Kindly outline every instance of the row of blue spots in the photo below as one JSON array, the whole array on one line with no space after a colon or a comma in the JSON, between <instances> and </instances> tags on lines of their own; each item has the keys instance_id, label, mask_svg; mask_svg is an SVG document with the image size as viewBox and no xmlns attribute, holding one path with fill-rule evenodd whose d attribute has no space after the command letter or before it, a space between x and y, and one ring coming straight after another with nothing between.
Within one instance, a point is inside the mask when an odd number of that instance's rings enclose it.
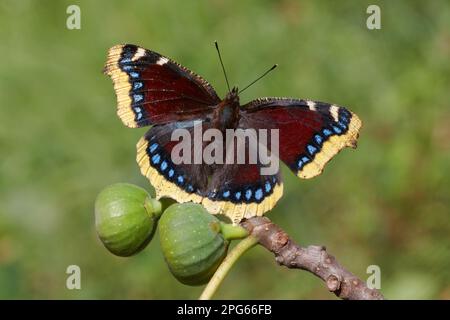
<instances>
[{"instance_id":1,"label":"row of blue spots","mask_svg":"<svg viewBox=\"0 0 450 320\"><path fill-rule=\"evenodd\" d=\"M241 202L241 198L245 202L259 202L266 196L271 194L273 189L273 185L272 185L271 181L265 181L264 186L256 189L248 188L243 190L235 191L226 190L221 192L219 198L226 200L229 200L233 202ZM278 181L275 176L273 176L272 180L274 184Z\"/></svg>"},{"instance_id":2,"label":"row of blue spots","mask_svg":"<svg viewBox=\"0 0 450 320\"><path fill-rule=\"evenodd\" d=\"M134 71L134 66L130 64L126 64L132 62L132 61L130 57L125 57L120 60L121 69L126 72L132 78L136 79L140 77L140 75L138 72ZM132 94L135 116L135 120L138 121L142 119L143 115L142 108L135 105L144 100L144 95L135 93L133 94ZM132 91L135 91L140 89L143 88L143 82L139 81L133 81L132 84Z\"/></svg>"},{"instance_id":3,"label":"row of blue spots","mask_svg":"<svg viewBox=\"0 0 450 320\"><path fill-rule=\"evenodd\" d=\"M131 96L133 96L133 101L134 109L136 116L136 121L138 121L142 119L143 117L142 107L136 106L138 103L144 100L144 95L142 94L135 93ZM138 90L143 87L143 82L138 81L134 81L132 90L134 91Z\"/></svg>"},{"instance_id":4,"label":"row of blue spots","mask_svg":"<svg viewBox=\"0 0 450 320\"><path fill-rule=\"evenodd\" d=\"M331 128L325 127L322 131L323 136L318 133L313 136L313 143L308 144L306 147L309 156L301 155L297 163L297 169L301 170L305 164L311 162L311 159L314 158L315 154L319 152L324 142L331 136L335 134L339 135L346 132L348 129L348 124L350 121L351 115L345 108L340 108L339 113L339 121L331 125Z\"/></svg>"},{"instance_id":5,"label":"row of blue spots","mask_svg":"<svg viewBox=\"0 0 450 320\"><path fill-rule=\"evenodd\" d=\"M159 152L156 152L159 146L155 141L148 146L148 152L151 156L150 158L154 168L155 168L163 175L170 180L174 180L176 184L182 187L185 183L185 176L178 174L175 179L172 179L176 176L175 170L171 167L170 162L162 158ZM185 187L188 192L194 192L194 187L190 184Z\"/></svg>"},{"instance_id":6,"label":"row of blue spots","mask_svg":"<svg viewBox=\"0 0 450 320\"><path fill-rule=\"evenodd\" d=\"M142 108L137 104L142 101L143 101L144 97L143 94L133 94L133 103L134 107L133 108L135 112L137 121L141 120L143 117Z\"/></svg>"}]
</instances>

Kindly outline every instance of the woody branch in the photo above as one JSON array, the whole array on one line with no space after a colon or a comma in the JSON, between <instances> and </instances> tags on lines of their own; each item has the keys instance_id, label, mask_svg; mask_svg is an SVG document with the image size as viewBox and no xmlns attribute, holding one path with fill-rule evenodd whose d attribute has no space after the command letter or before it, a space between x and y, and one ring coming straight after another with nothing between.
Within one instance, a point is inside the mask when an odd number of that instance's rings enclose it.
<instances>
[{"instance_id":1,"label":"woody branch","mask_svg":"<svg viewBox=\"0 0 450 320\"><path fill-rule=\"evenodd\" d=\"M329 291L334 293L338 298L349 300L380 300L384 299L383 295L377 290L368 288L365 282L358 278L339 264L335 258L327 252L325 246L315 246L301 247L293 242L287 233L278 226L270 221L267 217L255 217L242 221L241 225L248 230L250 234L258 239L258 243L273 253L278 264L290 268L306 270L310 272L324 281Z\"/></svg>"}]
</instances>

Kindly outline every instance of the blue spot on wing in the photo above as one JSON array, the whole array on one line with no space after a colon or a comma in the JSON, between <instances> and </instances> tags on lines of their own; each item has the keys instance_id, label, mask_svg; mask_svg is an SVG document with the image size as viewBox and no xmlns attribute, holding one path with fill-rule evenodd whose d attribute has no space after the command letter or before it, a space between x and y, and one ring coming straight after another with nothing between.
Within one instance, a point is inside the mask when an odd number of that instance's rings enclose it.
<instances>
[{"instance_id":1,"label":"blue spot on wing","mask_svg":"<svg viewBox=\"0 0 450 320\"><path fill-rule=\"evenodd\" d=\"M349 122L349 118L347 116L343 115L342 114L339 118L339 120L346 124L350 123Z\"/></svg>"},{"instance_id":2,"label":"blue spot on wing","mask_svg":"<svg viewBox=\"0 0 450 320\"><path fill-rule=\"evenodd\" d=\"M152 143L154 144L151 144L149 148L149 152L152 153L157 149L158 145L157 143Z\"/></svg>"},{"instance_id":3,"label":"blue spot on wing","mask_svg":"<svg viewBox=\"0 0 450 320\"><path fill-rule=\"evenodd\" d=\"M247 200L251 200L250 199L252 195L252 190L250 189L248 189L245 194L245 197Z\"/></svg>"},{"instance_id":4,"label":"blue spot on wing","mask_svg":"<svg viewBox=\"0 0 450 320\"><path fill-rule=\"evenodd\" d=\"M266 182L265 185L265 189L266 193L269 193L270 192L272 187L270 183L271 182Z\"/></svg>"},{"instance_id":5,"label":"blue spot on wing","mask_svg":"<svg viewBox=\"0 0 450 320\"><path fill-rule=\"evenodd\" d=\"M341 119L338 123L338 124L343 130L347 130L347 125L346 124L342 122L342 121Z\"/></svg>"},{"instance_id":6,"label":"blue spot on wing","mask_svg":"<svg viewBox=\"0 0 450 320\"><path fill-rule=\"evenodd\" d=\"M323 141L322 135L321 137L319 134L316 134L314 137L314 139L318 145L321 145Z\"/></svg>"},{"instance_id":7,"label":"blue spot on wing","mask_svg":"<svg viewBox=\"0 0 450 320\"><path fill-rule=\"evenodd\" d=\"M142 100L143 100L143 95L139 94L134 94L133 97L135 103L136 101L136 103Z\"/></svg>"},{"instance_id":8,"label":"blue spot on wing","mask_svg":"<svg viewBox=\"0 0 450 320\"><path fill-rule=\"evenodd\" d=\"M228 198L230 195L230 191L226 190L228 191L224 191L222 195L223 195L224 198Z\"/></svg>"},{"instance_id":9,"label":"blue spot on wing","mask_svg":"<svg viewBox=\"0 0 450 320\"><path fill-rule=\"evenodd\" d=\"M241 196L241 192L239 191L235 193L235 198L236 200L240 200Z\"/></svg>"},{"instance_id":10,"label":"blue spot on wing","mask_svg":"<svg viewBox=\"0 0 450 320\"><path fill-rule=\"evenodd\" d=\"M170 169L168 173L168 176L171 178L174 174L174 170L172 169Z\"/></svg>"},{"instance_id":11,"label":"blue spot on wing","mask_svg":"<svg viewBox=\"0 0 450 320\"><path fill-rule=\"evenodd\" d=\"M138 78L139 77L139 73L137 72L130 72L129 75L133 78Z\"/></svg>"},{"instance_id":12,"label":"blue spot on wing","mask_svg":"<svg viewBox=\"0 0 450 320\"><path fill-rule=\"evenodd\" d=\"M180 175L179 175L177 179L177 181L181 184L185 183L184 182L184 177Z\"/></svg>"},{"instance_id":13,"label":"blue spot on wing","mask_svg":"<svg viewBox=\"0 0 450 320\"><path fill-rule=\"evenodd\" d=\"M163 161L161 164L161 170L163 171L167 169L168 165L166 161Z\"/></svg>"},{"instance_id":14,"label":"blue spot on wing","mask_svg":"<svg viewBox=\"0 0 450 320\"><path fill-rule=\"evenodd\" d=\"M260 200L261 200L262 196L263 198L263 193L261 188L260 188L256 190L255 193L255 199Z\"/></svg>"},{"instance_id":15,"label":"blue spot on wing","mask_svg":"<svg viewBox=\"0 0 450 320\"><path fill-rule=\"evenodd\" d=\"M334 125L332 127L335 133L339 134L342 133L342 130L338 127Z\"/></svg>"},{"instance_id":16,"label":"blue spot on wing","mask_svg":"<svg viewBox=\"0 0 450 320\"><path fill-rule=\"evenodd\" d=\"M154 164L158 164L160 162L160 158L161 158L159 154L155 154L151 159Z\"/></svg>"},{"instance_id":17,"label":"blue spot on wing","mask_svg":"<svg viewBox=\"0 0 450 320\"><path fill-rule=\"evenodd\" d=\"M194 189L192 185L190 183L187 187L187 191L189 192L193 192Z\"/></svg>"},{"instance_id":18,"label":"blue spot on wing","mask_svg":"<svg viewBox=\"0 0 450 320\"><path fill-rule=\"evenodd\" d=\"M307 149L309 153L309 154L314 155L317 151L318 149L314 146L309 144L308 146L307 144Z\"/></svg>"},{"instance_id":19,"label":"blue spot on wing","mask_svg":"<svg viewBox=\"0 0 450 320\"><path fill-rule=\"evenodd\" d=\"M327 128L324 128L326 129L322 129L324 130L322 131L325 136L327 136L327 137L332 135L333 134L332 131Z\"/></svg>"},{"instance_id":20,"label":"blue spot on wing","mask_svg":"<svg viewBox=\"0 0 450 320\"><path fill-rule=\"evenodd\" d=\"M136 82L133 83L133 90L137 90L143 87L143 83L141 82L136 81Z\"/></svg>"}]
</instances>

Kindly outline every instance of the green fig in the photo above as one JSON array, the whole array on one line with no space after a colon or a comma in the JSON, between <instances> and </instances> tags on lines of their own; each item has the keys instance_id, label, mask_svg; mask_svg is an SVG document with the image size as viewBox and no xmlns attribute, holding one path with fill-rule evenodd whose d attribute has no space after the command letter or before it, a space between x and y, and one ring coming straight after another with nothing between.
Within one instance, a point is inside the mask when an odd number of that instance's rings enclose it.
<instances>
[{"instance_id":1,"label":"green fig","mask_svg":"<svg viewBox=\"0 0 450 320\"><path fill-rule=\"evenodd\" d=\"M182 204L174 204L166 209L159 222L159 235L163 254L171 272L181 282L188 285L200 285L208 282L222 261L225 257L227 253L229 241L225 239L221 232L221 222L214 216L207 212L205 208L199 204L187 203Z\"/></svg>"},{"instance_id":2,"label":"green fig","mask_svg":"<svg viewBox=\"0 0 450 320\"><path fill-rule=\"evenodd\" d=\"M146 190L132 184L118 183L107 187L101 191L97 197L95 204L95 222L97 233L105 247L112 253L116 255L126 257L137 253L143 249L151 240L156 229L157 222L161 213L161 204L156 200L151 198Z\"/></svg>"}]
</instances>

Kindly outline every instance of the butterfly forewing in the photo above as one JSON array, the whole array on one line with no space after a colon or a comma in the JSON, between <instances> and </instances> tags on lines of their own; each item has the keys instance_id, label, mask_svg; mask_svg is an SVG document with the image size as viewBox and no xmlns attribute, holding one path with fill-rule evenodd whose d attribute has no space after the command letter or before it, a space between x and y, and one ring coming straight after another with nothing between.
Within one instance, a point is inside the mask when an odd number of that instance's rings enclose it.
<instances>
[{"instance_id":1,"label":"butterfly forewing","mask_svg":"<svg viewBox=\"0 0 450 320\"><path fill-rule=\"evenodd\" d=\"M133 45L114 45L109 51L104 71L112 78L117 97L118 107L117 112L124 124L130 127L140 127L148 125L165 123L196 118L200 117L211 111L220 100L211 85L193 72L171 60L155 52Z\"/></svg>"}]
</instances>

